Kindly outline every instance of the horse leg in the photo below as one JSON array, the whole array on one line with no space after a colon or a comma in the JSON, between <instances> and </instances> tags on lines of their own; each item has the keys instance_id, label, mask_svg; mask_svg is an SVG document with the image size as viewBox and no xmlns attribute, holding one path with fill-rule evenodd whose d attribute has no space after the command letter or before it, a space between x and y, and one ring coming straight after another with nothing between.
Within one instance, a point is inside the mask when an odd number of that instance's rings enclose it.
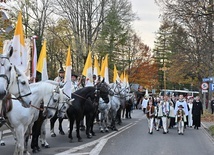
<instances>
[{"instance_id":1,"label":"horse leg","mask_svg":"<svg viewBox=\"0 0 214 155\"><path fill-rule=\"evenodd\" d=\"M56 135L54 131L54 125L58 117L57 116L57 111L54 116L50 119L50 124L51 132L50 130L51 134L51 137L56 137Z\"/></svg>"},{"instance_id":2,"label":"horse leg","mask_svg":"<svg viewBox=\"0 0 214 155\"><path fill-rule=\"evenodd\" d=\"M125 113L125 109L123 107L121 111L122 111L122 118L124 118Z\"/></svg>"},{"instance_id":3,"label":"horse leg","mask_svg":"<svg viewBox=\"0 0 214 155\"><path fill-rule=\"evenodd\" d=\"M90 128L91 122L90 123L91 119L90 114L87 114L86 117L86 132L87 138L92 138L92 136L90 132L89 133Z\"/></svg>"},{"instance_id":4,"label":"horse leg","mask_svg":"<svg viewBox=\"0 0 214 155\"><path fill-rule=\"evenodd\" d=\"M102 132L104 132L103 126L104 114L104 112L103 111L99 112L101 113L100 125L99 129L100 127L100 132L104 133Z\"/></svg>"},{"instance_id":5,"label":"horse leg","mask_svg":"<svg viewBox=\"0 0 214 155\"><path fill-rule=\"evenodd\" d=\"M23 155L24 151L24 126L20 125L16 128L15 133L16 131L16 138L17 138L15 151L14 154L15 155Z\"/></svg>"},{"instance_id":6,"label":"horse leg","mask_svg":"<svg viewBox=\"0 0 214 155\"><path fill-rule=\"evenodd\" d=\"M121 117L121 110L122 108L120 106L117 112L116 117L118 121L118 123L120 126L122 122Z\"/></svg>"},{"instance_id":7,"label":"horse leg","mask_svg":"<svg viewBox=\"0 0 214 155\"><path fill-rule=\"evenodd\" d=\"M49 145L46 140L46 128L45 128L47 123L47 119L46 118L42 124L41 129L40 140L41 138L41 146L47 148L49 148Z\"/></svg>"},{"instance_id":8,"label":"horse leg","mask_svg":"<svg viewBox=\"0 0 214 155\"><path fill-rule=\"evenodd\" d=\"M31 132L30 127L27 128L29 129L27 129L25 134L24 137L25 140L24 145L24 154L30 155L30 153L28 151L28 142L30 134L30 130Z\"/></svg>"},{"instance_id":9,"label":"horse leg","mask_svg":"<svg viewBox=\"0 0 214 155\"><path fill-rule=\"evenodd\" d=\"M84 120L84 116L83 119L80 121L79 126L81 131L84 131L85 129Z\"/></svg>"},{"instance_id":10,"label":"horse leg","mask_svg":"<svg viewBox=\"0 0 214 155\"><path fill-rule=\"evenodd\" d=\"M82 142L82 139L80 135L80 122L81 120L80 119L76 119L76 135L78 139L78 142Z\"/></svg>"},{"instance_id":11,"label":"horse leg","mask_svg":"<svg viewBox=\"0 0 214 155\"><path fill-rule=\"evenodd\" d=\"M129 105L128 108L128 118L132 119L131 118L131 115L132 105Z\"/></svg>"},{"instance_id":12,"label":"horse leg","mask_svg":"<svg viewBox=\"0 0 214 155\"><path fill-rule=\"evenodd\" d=\"M92 135L92 136L96 136L95 132L93 131L95 116L96 118L96 114L95 113L92 117L91 124L91 131L90 131Z\"/></svg>"},{"instance_id":13,"label":"horse leg","mask_svg":"<svg viewBox=\"0 0 214 155\"><path fill-rule=\"evenodd\" d=\"M73 131L74 119L70 119L69 117L70 127L70 129L68 133L69 133L68 136L69 139L70 137L70 143L73 142L72 131Z\"/></svg>"},{"instance_id":14,"label":"horse leg","mask_svg":"<svg viewBox=\"0 0 214 155\"><path fill-rule=\"evenodd\" d=\"M104 112L104 116L103 117L105 118L103 118L105 122L105 132L109 132L108 125L108 110L105 110Z\"/></svg>"},{"instance_id":15,"label":"horse leg","mask_svg":"<svg viewBox=\"0 0 214 155\"><path fill-rule=\"evenodd\" d=\"M116 109L111 112L113 112L112 115L112 123L111 124L112 130L117 131L116 124L116 119L117 113Z\"/></svg>"},{"instance_id":16,"label":"horse leg","mask_svg":"<svg viewBox=\"0 0 214 155\"><path fill-rule=\"evenodd\" d=\"M65 134L62 127L63 118L58 118L59 124L59 134L64 135L65 135Z\"/></svg>"},{"instance_id":17,"label":"horse leg","mask_svg":"<svg viewBox=\"0 0 214 155\"><path fill-rule=\"evenodd\" d=\"M3 131L0 131L0 144L1 146L5 146L5 142L1 139L3 139Z\"/></svg>"}]
</instances>

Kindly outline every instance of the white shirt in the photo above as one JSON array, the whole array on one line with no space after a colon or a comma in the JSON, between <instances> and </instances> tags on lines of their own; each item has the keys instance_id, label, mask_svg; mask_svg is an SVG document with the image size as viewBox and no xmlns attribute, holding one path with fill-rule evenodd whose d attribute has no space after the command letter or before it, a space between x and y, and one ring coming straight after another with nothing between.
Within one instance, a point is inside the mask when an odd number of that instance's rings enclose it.
<instances>
[{"instance_id":1,"label":"white shirt","mask_svg":"<svg viewBox=\"0 0 214 155\"><path fill-rule=\"evenodd\" d=\"M183 109L185 113L186 116L188 116L188 109L186 101L182 100L184 101L180 101L178 100L175 105L175 112L174 110L175 116L178 110L178 106L181 105L185 108Z\"/></svg>"},{"instance_id":2,"label":"white shirt","mask_svg":"<svg viewBox=\"0 0 214 155\"><path fill-rule=\"evenodd\" d=\"M149 99L145 99L145 97L142 102L142 107L145 108L147 107Z\"/></svg>"}]
</instances>

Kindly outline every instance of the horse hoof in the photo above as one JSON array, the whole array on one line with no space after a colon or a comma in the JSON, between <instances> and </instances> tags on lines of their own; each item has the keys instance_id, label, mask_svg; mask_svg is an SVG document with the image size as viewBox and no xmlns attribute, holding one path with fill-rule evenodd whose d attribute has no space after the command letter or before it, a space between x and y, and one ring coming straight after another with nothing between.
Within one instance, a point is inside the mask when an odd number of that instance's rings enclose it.
<instances>
[{"instance_id":1,"label":"horse hoof","mask_svg":"<svg viewBox=\"0 0 214 155\"><path fill-rule=\"evenodd\" d=\"M56 137L56 135L57 134L53 133L52 132L51 137Z\"/></svg>"},{"instance_id":2,"label":"horse hoof","mask_svg":"<svg viewBox=\"0 0 214 155\"><path fill-rule=\"evenodd\" d=\"M105 129L105 132L109 132L109 130L107 129Z\"/></svg>"},{"instance_id":3,"label":"horse hoof","mask_svg":"<svg viewBox=\"0 0 214 155\"><path fill-rule=\"evenodd\" d=\"M3 141L0 145L3 146L5 146L5 143Z\"/></svg>"},{"instance_id":4,"label":"horse hoof","mask_svg":"<svg viewBox=\"0 0 214 155\"><path fill-rule=\"evenodd\" d=\"M85 131L85 129L86 128L82 127L81 126L80 131Z\"/></svg>"},{"instance_id":5,"label":"horse hoof","mask_svg":"<svg viewBox=\"0 0 214 155\"><path fill-rule=\"evenodd\" d=\"M41 144L42 147L45 147L45 144Z\"/></svg>"},{"instance_id":6,"label":"horse hoof","mask_svg":"<svg viewBox=\"0 0 214 155\"><path fill-rule=\"evenodd\" d=\"M1 146L6 146L5 143L2 143Z\"/></svg>"},{"instance_id":7,"label":"horse hoof","mask_svg":"<svg viewBox=\"0 0 214 155\"><path fill-rule=\"evenodd\" d=\"M83 141L81 137L80 139L79 137L78 142L82 142Z\"/></svg>"},{"instance_id":8,"label":"horse hoof","mask_svg":"<svg viewBox=\"0 0 214 155\"><path fill-rule=\"evenodd\" d=\"M73 139L71 139L70 138L69 143L73 143Z\"/></svg>"},{"instance_id":9,"label":"horse hoof","mask_svg":"<svg viewBox=\"0 0 214 155\"><path fill-rule=\"evenodd\" d=\"M118 131L118 129L117 128L113 128L113 131Z\"/></svg>"},{"instance_id":10,"label":"horse hoof","mask_svg":"<svg viewBox=\"0 0 214 155\"><path fill-rule=\"evenodd\" d=\"M64 135L65 135L64 131L59 131L59 134Z\"/></svg>"},{"instance_id":11,"label":"horse hoof","mask_svg":"<svg viewBox=\"0 0 214 155\"><path fill-rule=\"evenodd\" d=\"M88 140L89 139L93 138L92 137L91 133L90 135L87 135Z\"/></svg>"},{"instance_id":12,"label":"horse hoof","mask_svg":"<svg viewBox=\"0 0 214 155\"><path fill-rule=\"evenodd\" d=\"M23 153L25 154L23 155L32 155L26 150L25 149Z\"/></svg>"},{"instance_id":13,"label":"horse hoof","mask_svg":"<svg viewBox=\"0 0 214 155\"><path fill-rule=\"evenodd\" d=\"M32 152L33 153L37 153L38 152L37 149L33 149Z\"/></svg>"},{"instance_id":14,"label":"horse hoof","mask_svg":"<svg viewBox=\"0 0 214 155\"><path fill-rule=\"evenodd\" d=\"M45 148L50 148L50 146L49 145L45 145Z\"/></svg>"},{"instance_id":15,"label":"horse hoof","mask_svg":"<svg viewBox=\"0 0 214 155\"><path fill-rule=\"evenodd\" d=\"M102 133L104 133L104 131L102 130L99 131Z\"/></svg>"}]
</instances>

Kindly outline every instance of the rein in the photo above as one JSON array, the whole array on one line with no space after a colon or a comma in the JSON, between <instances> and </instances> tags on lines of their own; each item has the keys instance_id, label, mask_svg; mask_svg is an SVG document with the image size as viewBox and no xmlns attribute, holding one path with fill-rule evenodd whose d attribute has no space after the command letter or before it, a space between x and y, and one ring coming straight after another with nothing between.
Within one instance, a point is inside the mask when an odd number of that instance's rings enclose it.
<instances>
[{"instance_id":1,"label":"rein","mask_svg":"<svg viewBox=\"0 0 214 155\"><path fill-rule=\"evenodd\" d=\"M44 109L42 108L36 107L38 106L30 105L32 107L40 111L44 111Z\"/></svg>"},{"instance_id":2,"label":"rein","mask_svg":"<svg viewBox=\"0 0 214 155\"><path fill-rule=\"evenodd\" d=\"M10 82L10 80L6 74L0 74L0 77L4 78L5 80L6 78L7 84L6 90L7 89L8 89ZM9 60L9 58L1 55L0 58L3 59L3 58ZM4 64L5 63L1 62L1 66L4 66Z\"/></svg>"},{"instance_id":3,"label":"rein","mask_svg":"<svg viewBox=\"0 0 214 155\"><path fill-rule=\"evenodd\" d=\"M79 97L85 100L92 102L92 101L79 95L75 93L71 93L74 94Z\"/></svg>"}]
</instances>

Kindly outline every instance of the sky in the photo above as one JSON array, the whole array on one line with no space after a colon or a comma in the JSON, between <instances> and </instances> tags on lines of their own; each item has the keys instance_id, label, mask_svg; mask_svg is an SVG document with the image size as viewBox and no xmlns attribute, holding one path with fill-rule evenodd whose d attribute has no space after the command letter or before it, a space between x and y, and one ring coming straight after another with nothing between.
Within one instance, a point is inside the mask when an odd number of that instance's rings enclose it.
<instances>
[{"instance_id":1,"label":"sky","mask_svg":"<svg viewBox=\"0 0 214 155\"><path fill-rule=\"evenodd\" d=\"M137 34L142 40L143 43L147 45L151 48L154 48L155 34L158 30L160 25L160 21L159 16L160 14L158 6L155 4L154 0L130 0L130 1L132 4L132 9L138 18L138 20L135 20L132 24L132 26Z\"/></svg>"}]
</instances>

